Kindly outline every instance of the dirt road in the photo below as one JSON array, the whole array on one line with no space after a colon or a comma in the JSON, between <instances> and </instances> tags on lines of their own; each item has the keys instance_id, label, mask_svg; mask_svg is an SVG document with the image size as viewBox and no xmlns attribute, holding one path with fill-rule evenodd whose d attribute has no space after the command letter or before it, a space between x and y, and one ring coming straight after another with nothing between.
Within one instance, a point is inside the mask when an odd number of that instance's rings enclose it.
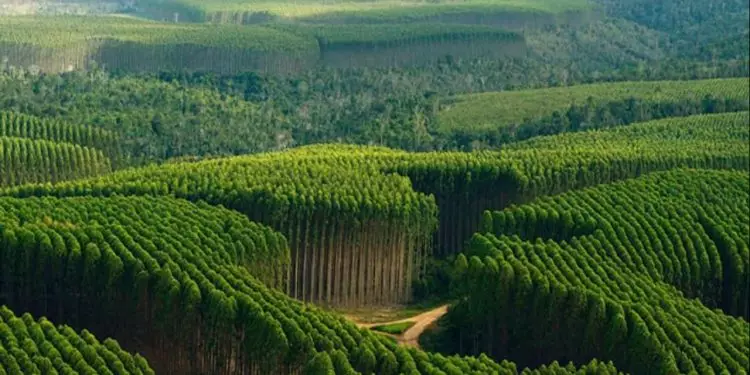
<instances>
[{"instance_id":1,"label":"dirt road","mask_svg":"<svg viewBox=\"0 0 750 375\"><path fill-rule=\"evenodd\" d=\"M382 325L387 325L406 322L414 322L415 324L403 333L400 335L389 335L396 339L401 344L419 348L419 338L425 330L429 326L447 313L448 305L444 305L437 308L409 318L387 322L372 324L374 323L356 323L358 327L368 329L375 326Z\"/></svg>"}]
</instances>

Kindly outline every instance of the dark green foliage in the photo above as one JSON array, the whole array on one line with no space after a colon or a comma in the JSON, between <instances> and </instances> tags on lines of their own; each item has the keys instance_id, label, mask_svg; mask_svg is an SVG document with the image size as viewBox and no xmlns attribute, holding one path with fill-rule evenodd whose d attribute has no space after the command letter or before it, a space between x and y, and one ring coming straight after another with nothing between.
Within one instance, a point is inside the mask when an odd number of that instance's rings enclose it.
<instances>
[{"instance_id":1,"label":"dark green foliage","mask_svg":"<svg viewBox=\"0 0 750 375\"><path fill-rule=\"evenodd\" d=\"M323 352L315 355L310 361L304 369L303 374L308 375L336 375L335 369L330 357L327 353Z\"/></svg>"},{"instance_id":2,"label":"dark green foliage","mask_svg":"<svg viewBox=\"0 0 750 375\"><path fill-rule=\"evenodd\" d=\"M231 358L239 371L274 373L304 368L311 373L328 374L335 369L347 374L353 368L392 372L411 363L442 368L440 363L431 364L434 355L418 351L393 353L398 347L386 343L385 339L366 330L360 330L342 318L303 304L268 286L276 285L286 277L285 262L289 256L284 238L267 228L250 222L241 215L227 210L168 197L132 197L113 196L105 198L0 198L0 227L3 233L0 249L0 302L27 311L33 311L116 338L127 348L147 347L156 359L151 365L160 373L215 373ZM99 350L83 350L80 354L96 371L76 368L86 373L105 373L102 364L117 362L110 354L99 360L95 359ZM37 373L33 363L19 353L13 353L25 373ZM79 341L99 345L85 331ZM471 369L477 367L468 359L454 359ZM141 366L125 358L122 366ZM107 349L117 348L114 343L104 343ZM78 265L67 268L58 266L65 263ZM262 277L265 285L252 274Z\"/></svg>"},{"instance_id":3,"label":"dark green foliage","mask_svg":"<svg viewBox=\"0 0 750 375\"><path fill-rule=\"evenodd\" d=\"M0 374L33 375L51 375L77 373L87 374L154 375L153 371L143 357L139 355L134 356L122 350L114 340L108 339L101 343L85 329L80 334L65 326L54 326L45 318L35 321L28 313L18 318L7 306L0 306Z\"/></svg>"},{"instance_id":4,"label":"dark green foliage","mask_svg":"<svg viewBox=\"0 0 750 375\"><path fill-rule=\"evenodd\" d=\"M190 163L175 163L118 172L105 177L60 184L53 187L27 186L7 190L7 194L23 197L33 195L79 196L84 195L106 196L115 192L127 195L173 195L195 201L202 200L237 210L284 233L291 245L291 271L287 279L288 293L299 298L348 306L409 299L414 280L424 293L431 294L444 283L439 278L449 275L450 265L430 278L425 267L438 211L441 227L434 238L438 255L456 254L479 225L482 210L499 208L543 195L634 177L651 171L681 167L732 169L747 169L749 162L747 112L663 120L602 131L572 133L537 139L515 145L500 153L403 153L385 149L348 146L316 146L285 152ZM553 225L564 222L555 238L585 233L590 230L589 222L577 216L539 214L527 217ZM506 224L523 229L525 214ZM357 268L339 270L338 264L348 264L359 259Z\"/></svg>"},{"instance_id":5,"label":"dark green foliage","mask_svg":"<svg viewBox=\"0 0 750 375\"><path fill-rule=\"evenodd\" d=\"M163 160L170 157L184 155L235 154L264 151L286 146L283 135L290 129L271 104L253 104L240 99L224 96L214 90L201 90L149 80L126 78L114 80L100 72L83 73L78 72L62 75L28 75L13 76L5 72L0 74L0 107L32 115L53 116L73 124L85 124L90 127L99 128L120 134L123 154L133 157L132 164L142 160Z\"/></svg>"},{"instance_id":6,"label":"dark green foliage","mask_svg":"<svg viewBox=\"0 0 750 375\"><path fill-rule=\"evenodd\" d=\"M674 53L683 56L702 59L748 58L748 20L750 6L745 0L726 0L711 2L691 0L652 1L646 0L596 0L596 2L602 4L606 12L612 16L626 19L653 29L665 32L669 35L669 40L673 45Z\"/></svg>"},{"instance_id":7,"label":"dark green foliage","mask_svg":"<svg viewBox=\"0 0 750 375\"><path fill-rule=\"evenodd\" d=\"M745 374L748 366L748 276L750 267L747 228L750 223L746 204L750 190L748 171L679 170L654 173L641 178L539 199L529 204L492 213L492 234L476 234L473 243L491 243L489 252L481 245L477 253L468 252L472 266L460 281L468 297L448 314L445 334L456 339L453 350L466 353L483 352L531 366L561 358L583 361L593 358L612 360L617 367L633 373L655 373L724 372ZM589 230L565 236L545 233L551 225L525 217L512 227L507 226L509 216L520 218L523 211L538 212L542 210L591 218Z\"/></svg>"}]
</instances>

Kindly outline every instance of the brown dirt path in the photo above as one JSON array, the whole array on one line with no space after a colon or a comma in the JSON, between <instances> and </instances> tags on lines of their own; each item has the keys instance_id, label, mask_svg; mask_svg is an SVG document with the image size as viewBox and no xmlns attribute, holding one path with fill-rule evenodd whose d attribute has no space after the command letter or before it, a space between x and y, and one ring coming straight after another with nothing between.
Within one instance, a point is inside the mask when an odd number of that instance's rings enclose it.
<instances>
[{"instance_id":1,"label":"brown dirt path","mask_svg":"<svg viewBox=\"0 0 750 375\"><path fill-rule=\"evenodd\" d=\"M415 324L403 333L400 335L388 335L395 338L400 344L419 348L419 338L425 330L428 327L448 312L448 305L446 304L434 309L412 317L388 322L378 323L356 323L358 327L368 329L380 325L387 325L406 322L414 322Z\"/></svg>"}]
</instances>

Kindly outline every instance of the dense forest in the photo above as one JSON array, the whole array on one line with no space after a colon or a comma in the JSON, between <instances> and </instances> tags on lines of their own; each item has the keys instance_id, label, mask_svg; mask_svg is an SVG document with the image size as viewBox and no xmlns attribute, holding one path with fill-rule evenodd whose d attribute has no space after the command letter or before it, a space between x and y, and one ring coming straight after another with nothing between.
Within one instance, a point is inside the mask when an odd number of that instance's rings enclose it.
<instances>
[{"instance_id":1,"label":"dense forest","mask_svg":"<svg viewBox=\"0 0 750 375\"><path fill-rule=\"evenodd\" d=\"M246 0L18 0L0 3L0 375L95 374L525 375L577 374L747 374L750 363L750 111L750 5L740 0L527 0L250 1Z\"/></svg>"}]
</instances>

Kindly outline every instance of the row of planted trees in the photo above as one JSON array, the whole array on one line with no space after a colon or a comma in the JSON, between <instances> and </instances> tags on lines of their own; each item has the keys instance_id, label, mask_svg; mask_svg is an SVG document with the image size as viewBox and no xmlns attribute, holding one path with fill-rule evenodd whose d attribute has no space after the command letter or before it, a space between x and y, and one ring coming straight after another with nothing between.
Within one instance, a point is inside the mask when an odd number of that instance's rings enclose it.
<instances>
[{"instance_id":1,"label":"row of planted trees","mask_svg":"<svg viewBox=\"0 0 750 375\"><path fill-rule=\"evenodd\" d=\"M536 197L639 176L648 172L681 167L731 169L750 169L750 149L746 140L750 134L748 112L733 113L673 118L635 124L625 127L582 133L571 133L539 138L510 146L502 152L450 153L400 153L385 160L382 169L387 173L396 173L410 178L416 191L434 195L439 209L439 227L435 242L435 254L448 255L459 253L464 244L479 228L483 210L500 209L512 203L523 203Z\"/></svg>"},{"instance_id":2,"label":"row of planted trees","mask_svg":"<svg viewBox=\"0 0 750 375\"><path fill-rule=\"evenodd\" d=\"M434 246L438 255L456 254L477 229L484 210L500 208L539 196L638 176L651 171L681 167L735 169L747 169L750 162L748 144L748 112L655 121L606 131L562 135L534 140L501 152L463 153L406 153L377 148L346 146L315 146L284 152L189 163L178 163L121 171L104 177L59 184L53 187L27 186L10 189L5 193L16 196L43 195L71 196L86 195L173 195L193 201L203 200L240 211L252 219L277 229L290 240L291 264L288 274L287 291L291 296L307 301L349 306L398 303L409 301L413 280L422 276L426 258ZM435 231L438 217L441 226Z\"/></svg>"},{"instance_id":3,"label":"row of planted trees","mask_svg":"<svg viewBox=\"0 0 750 375\"><path fill-rule=\"evenodd\" d=\"M465 299L449 312L445 340L456 343L450 350L465 353L483 352L531 366L556 358L580 362L595 358L613 361L618 368L633 373L746 373L749 364L748 347L750 327L747 322L748 270L748 213L740 207L748 201L748 172L679 170L655 173L642 178L542 199L528 205L487 214L484 229L488 234L475 234L468 254L457 257L455 288ZM549 232L550 216L562 216ZM588 216L593 220L576 220Z\"/></svg>"},{"instance_id":4,"label":"row of planted trees","mask_svg":"<svg viewBox=\"0 0 750 375\"><path fill-rule=\"evenodd\" d=\"M0 186L4 187L32 183L55 183L60 181L93 176L109 172L121 158L116 134L99 128L71 125L63 122L16 113L0 111Z\"/></svg>"},{"instance_id":5,"label":"row of planted trees","mask_svg":"<svg viewBox=\"0 0 750 375\"><path fill-rule=\"evenodd\" d=\"M226 295L234 274L245 275L249 283L261 288L261 281L283 288L289 251L282 236L229 211L167 198L114 198L35 199L3 199L0 203L3 227L2 276L0 288L4 303L16 309L88 329L100 336L115 337L128 349L143 353L158 373L242 373L238 369L258 371L258 361L240 361L244 358L237 348L245 335L236 336L235 320L250 314L248 303L252 301L248 295L240 302ZM253 310L257 315L246 323L247 329L257 335L247 339L263 344L261 337L275 333L274 339L281 339L280 326L271 324L261 311ZM280 358L268 357L268 365ZM279 294L262 286L264 292ZM262 278L249 277L250 271Z\"/></svg>"},{"instance_id":6,"label":"row of planted trees","mask_svg":"<svg viewBox=\"0 0 750 375\"><path fill-rule=\"evenodd\" d=\"M536 238L569 241L574 237L592 236L598 239L622 265L674 286L690 298L698 298L709 307L720 308L729 314L750 318L749 302L750 288L747 284L750 266L748 233L740 228L750 221L747 210L740 204L743 192L741 185L725 186L722 196L705 193L710 188L719 189L712 180L700 190L682 175L683 179L678 181L670 180L659 182L660 186L647 179L637 190L634 183L617 183L602 189L588 189L551 197L540 198L529 204L509 208L503 211L485 212L481 232L518 236L531 240ZM677 205L671 196L673 187L684 183L679 199L701 200L710 198L720 200L711 205L699 206ZM657 194L643 193L648 188L656 190ZM692 177L706 179L696 172ZM717 173L705 172L711 176Z\"/></svg>"},{"instance_id":7,"label":"row of planted trees","mask_svg":"<svg viewBox=\"0 0 750 375\"><path fill-rule=\"evenodd\" d=\"M79 374L119 374L148 375L154 373L144 358L139 355L134 356L123 350L115 340L107 339L100 343L89 331L83 330L80 334L68 326L56 326L43 317L36 322L28 312L19 317L4 305L0 309L0 374L6 375Z\"/></svg>"},{"instance_id":8,"label":"row of planted trees","mask_svg":"<svg viewBox=\"0 0 750 375\"><path fill-rule=\"evenodd\" d=\"M55 182L97 175L111 171L111 161L102 152L96 149L65 143L54 143L50 141L8 137L0 137L0 186L4 187L32 183L40 183Z\"/></svg>"},{"instance_id":9,"label":"row of planted trees","mask_svg":"<svg viewBox=\"0 0 750 375\"><path fill-rule=\"evenodd\" d=\"M18 190L19 195L109 195L116 192L129 195L156 195L171 194L194 201L201 200L231 208L243 213L255 221L267 224L282 232L290 241L291 263L287 277L287 293L301 300L349 306L372 304L389 304L409 301L411 297L411 284L414 277L418 277L429 253L431 236L436 226L436 206L432 198L412 190L408 180L401 176L381 174L376 160L367 159L367 150L356 151L360 156L353 156L347 151L333 148L223 159L198 163L180 163L123 171L95 180L56 185L51 188L38 187Z\"/></svg>"},{"instance_id":10,"label":"row of planted trees","mask_svg":"<svg viewBox=\"0 0 750 375\"><path fill-rule=\"evenodd\" d=\"M100 150L113 161L119 159L120 151L119 138L117 134L97 127L72 125L56 120L32 116L20 113L0 111L0 136L45 140L58 143L69 143Z\"/></svg>"},{"instance_id":11,"label":"row of planted trees","mask_svg":"<svg viewBox=\"0 0 750 375\"><path fill-rule=\"evenodd\" d=\"M512 124L499 123L485 129L466 129L459 125L445 131L446 142L451 147L467 150L495 147L540 136L624 126L635 123L673 117L682 117L699 114L721 113L748 110L748 97L742 98L714 93L708 94L701 98L693 96L684 98L677 96L668 99L656 100L652 98L640 98L636 96L623 100L590 97L583 103L573 103L568 108L555 111L549 115L525 119ZM735 84L735 80L727 81L728 86ZM477 110L473 106L465 110ZM695 90L702 88L696 84Z\"/></svg>"},{"instance_id":12,"label":"row of planted trees","mask_svg":"<svg viewBox=\"0 0 750 375\"><path fill-rule=\"evenodd\" d=\"M303 304L264 284L275 284L282 289L289 252L283 236L228 210L167 197L114 197L105 197L0 199L0 221L2 228L0 302L19 310L47 316L76 327L83 325L98 335L115 337L124 348L142 353L157 373L265 374L269 373L354 374L359 373L404 374L518 373L514 364L507 362L497 363L484 356L477 358L439 355L402 347L367 330L360 330L342 318ZM593 362L581 368L615 374L616 369L609 364ZM534 372L541 374L578 369L554 364ZM265 275L263 282L251 274ZM84 340L95 342L84 333ZM97 373L107 373L97 367Z\"/></svg>"}]
</instances>

